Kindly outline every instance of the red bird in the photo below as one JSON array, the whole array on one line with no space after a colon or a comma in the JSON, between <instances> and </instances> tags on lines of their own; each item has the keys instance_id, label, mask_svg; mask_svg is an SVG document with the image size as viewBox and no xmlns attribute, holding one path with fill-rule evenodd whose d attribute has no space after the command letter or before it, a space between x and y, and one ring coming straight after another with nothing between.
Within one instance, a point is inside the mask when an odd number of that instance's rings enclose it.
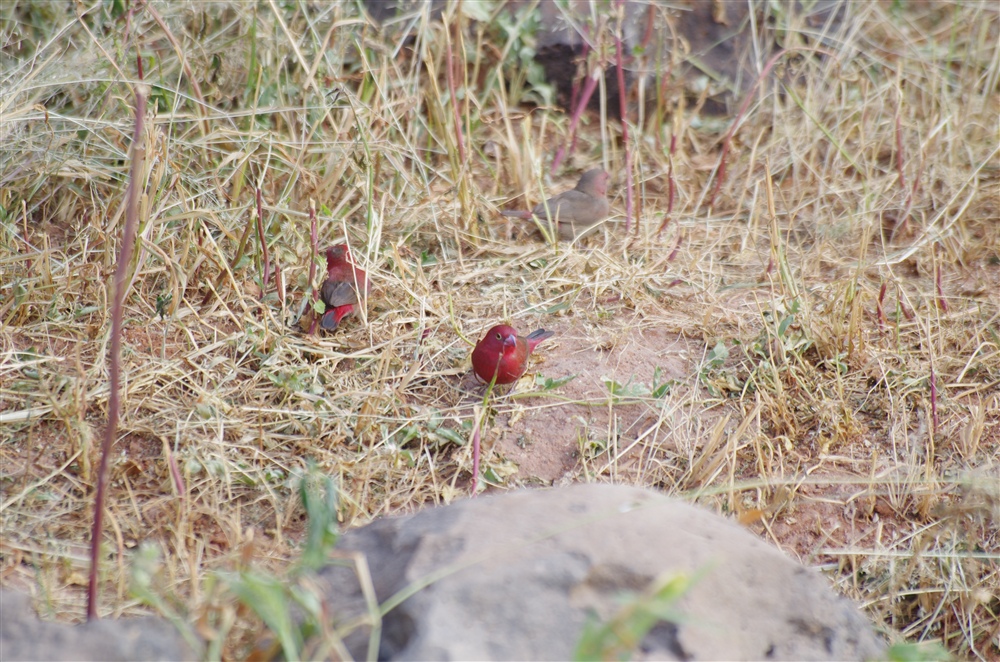
<instances>
[{"instance_id":1,"label":"red bird","mask_svg":"<svg viewBox=\"0 0 1000 662\"><path fill-rule=\"evenodd\" d=\"M508 384L516 382L526 371L528 358L537 345L555 333L541 328L524 337L519 337L515 329L507 325L498 325L491 328L477 344L472 353L471 360L475 372L483 382L490 383L495 377L495 384Z\"/></svg>"},{"instance_id":2,"label":"red bird","mask_svg":"<svg viewBox=\"0 0 1000 662\"><path fill-rule=\"evenodd\" d=\"M334 330L345 317L355 313L360 306L358 292L363 291L365 300L371 289L366 272L353 264L347 245L343 244L328 248L326 252L328 275L321 288L320 295L326 307L320 323L323 329Z\"/></svg>"}]
</instances>

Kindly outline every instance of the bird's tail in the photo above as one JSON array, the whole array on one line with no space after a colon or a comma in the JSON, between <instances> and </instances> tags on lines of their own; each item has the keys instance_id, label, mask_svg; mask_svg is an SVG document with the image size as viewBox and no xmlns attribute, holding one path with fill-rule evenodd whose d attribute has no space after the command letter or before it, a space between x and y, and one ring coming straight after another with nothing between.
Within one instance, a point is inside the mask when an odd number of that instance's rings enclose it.
<instances>
[{"instance_id":1,"label":"bird's tail","mask_svg":"<svg viewBox=\"0 0 1000 662\"><path fill-rule=\"evenodd\" d=\"M554 331L539 329L528 334L525 338L532 350L540 343L544 340L554 335Z\"/></svg>"},{"instance_id":2,"label":"bird's tail","mask_svg":"<svg viewBox=\"0 0 1000 662\"><path fill-rule=\"evenodd\" d=\"M327 331L331 331L337 328L340 320L336 317L336 309L332 309L325 312L320 321L320 326Z\"/></svg>"}]
</instances>

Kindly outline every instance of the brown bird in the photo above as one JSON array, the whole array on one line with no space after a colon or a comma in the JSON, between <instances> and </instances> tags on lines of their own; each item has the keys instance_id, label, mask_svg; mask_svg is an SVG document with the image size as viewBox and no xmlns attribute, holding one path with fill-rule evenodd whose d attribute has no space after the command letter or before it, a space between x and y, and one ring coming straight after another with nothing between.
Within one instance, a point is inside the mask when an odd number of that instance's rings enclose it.
<instances>
[{"instance_id":1,"label":"brown bird","mask_svg":"<svg viewBox=\"0 0 1000 662\"><path fill-rule=\"evenodd\" d=\"M607 191L610 175L602 169L598 168L587 171L583 174L574 189L563 192L538 205L531 211L502 211L503 216L525 219L530 219L534 216L546 223L550 218L556 222L559 238L565 240L571 240L583 234L608 217L610 210Z\"/></svg>"},{"instance_id":2,"label":"brown bird","mask_svg":"<svg viewBox=\"0 0 1000 662\"><path fill-rule=\"evenodd\" d=\"M329 330L336 329L343 318L356 312L360 308L358 292L363 291L365 301L371 288L366 272L353 264L347 245L341 244L328 248L326 252L328 275L321 288L320 297L327 307L320 321L322 328Z\"/></svg>"}]
</instances>

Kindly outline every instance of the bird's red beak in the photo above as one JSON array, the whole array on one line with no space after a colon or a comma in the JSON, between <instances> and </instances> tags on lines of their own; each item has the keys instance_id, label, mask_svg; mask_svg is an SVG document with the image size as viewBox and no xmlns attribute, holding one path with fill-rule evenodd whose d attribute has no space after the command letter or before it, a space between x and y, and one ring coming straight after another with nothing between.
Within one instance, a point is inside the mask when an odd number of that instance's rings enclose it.
<instances>
[{"instance_id":1,"label":"bird's red beak","mask_svg":"<svg viewBox=\"0 0 1000 662\"><path fill-rule=\"evenodd\" d=\"M511 347L516 347L516 336L513 334L509 334L502 337L502 343L504 348Z\"/></svg>"}]
</instances>

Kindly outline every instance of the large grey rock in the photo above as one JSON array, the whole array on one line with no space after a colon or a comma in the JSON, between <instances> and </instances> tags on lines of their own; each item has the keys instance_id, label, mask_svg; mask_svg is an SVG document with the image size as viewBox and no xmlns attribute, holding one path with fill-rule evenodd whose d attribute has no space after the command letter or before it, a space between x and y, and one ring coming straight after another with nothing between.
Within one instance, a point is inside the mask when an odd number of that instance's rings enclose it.
<instances>
[{"instance_id":1,"label":"large grey rock","mask_svg":"<svg viewBox=\"0 0 1000 662\"><path fill-rule=\"evenodd\" d=\"M165 621L151 617L93 621L76 626L39 620L32 609L27 595L7 590L0 590L0 661L11 662L20 660L45 661L150 661L195 659L193 653L175 629Z\"/></svg>"},{"instance_id":2,"label":"large grey rock","mask_svg":"<svg viewBox=\"0 0 1000 662\"><path fill-rule=\"evenodd\" d=\"M799 565L742 528L714 514L648 490L597 484L549 490L525 491L466 501L400 518L382 520L344 535L337 550L365 555L379 603L402 590L434 580L384 616L379 656L387 660L570 659L587 619L595 615L607 620L620 606L619 597L626 592L640 592L665 573L701 574L675 606L683 618L658 624L643 641L638 656L678 660L753 659L825 660L871 659L884 655L884 645L854 604L834 594L820 574ZM324 568L319 580L336 620L341 623L366 612L354 570L342 565ZM355 658L365 657L368 631L356 631L345 640Z\"/></svg>"}]
</instances>

